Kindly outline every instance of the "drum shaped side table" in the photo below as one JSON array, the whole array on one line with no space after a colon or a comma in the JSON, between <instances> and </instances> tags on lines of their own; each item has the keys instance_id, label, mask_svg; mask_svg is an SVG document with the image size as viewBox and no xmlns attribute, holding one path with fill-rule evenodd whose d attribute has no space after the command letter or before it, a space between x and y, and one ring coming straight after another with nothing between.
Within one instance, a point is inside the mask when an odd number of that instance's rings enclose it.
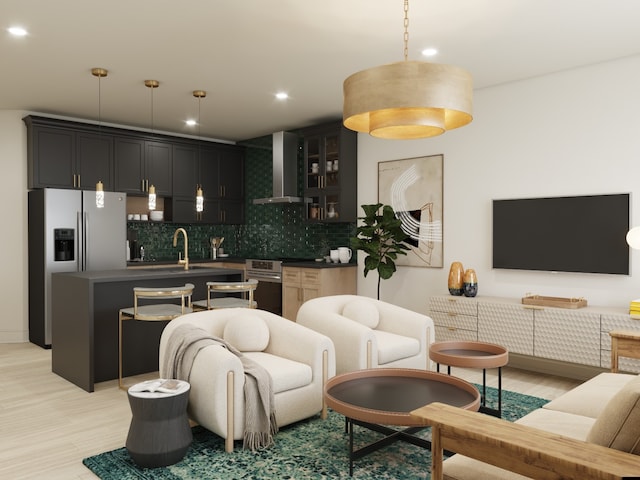
<instances>
[{"instance_id":1,"label":"drum shaped side table","mask_svg":"<svg viewBox=\"0 0 640 480\"><path fill-rule=\"evenodd\" d=\"M167 393L142 391L149 382L144 382L134 385L128 389L128 397L132 413L132 418L126 442L126 447L133 460L141 467L150 468L162 467L174 464L182 460L192 442L192 434L187 415L187 408L190 386L187 382L179 381L180 386L175 393Z\"/></svg>"},{"instance_id":2,"label":"drum shaped side table","mask_svg":"<svg viewBox=\"0 0 640 480\"><path fill-rule=\"evenodd\" d=\"M448 369L447 373L451 375L451 367L474 368L482 368L483 374L482 403L480 407L481 412L500 417L502 412L502 367L508 363L508 350L504 347L496 344L474 341L443 341L432 343L429 349L429 356L431 360L437 363L437 371L440 371L440 364L447 365ZM486 368L498 368L498 409L493 409L486 406Z\"/></svg>"}]
</instances>

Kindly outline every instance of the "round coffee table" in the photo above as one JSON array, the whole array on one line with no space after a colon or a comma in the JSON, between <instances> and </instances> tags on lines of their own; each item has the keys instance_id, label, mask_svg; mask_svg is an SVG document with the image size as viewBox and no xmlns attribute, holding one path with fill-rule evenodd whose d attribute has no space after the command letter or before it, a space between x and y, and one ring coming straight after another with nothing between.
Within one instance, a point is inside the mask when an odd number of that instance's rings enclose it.
<instances>
[{"instance_id":1,"label":"round coffee table","mask_svg":"<svg viewBox=\"0 0 640 480\"><path fill-rule=\"evenodd\" d=\"M412 418L411 411L434 402L440 402L470 410L477 411L480 405L480 394L473 385L459 378L439 373L416 369L381 368L356 371L335 376L326 383L324 396L327 406L346 417L349 436L350 456L350 475L353 475L353 461L396 441L402 440L424 448L431 449L431 443L413 434L425 428L416 418ZM354 451L353 444L353 428L354 424L388 435L383 439ZM385 426L392 425L410 427L401 431Z\"/></svg>"},{"instance_id":2,"label":"round coffee table","mask_svg":"<svg viewBox=\"0 0 640 480\"><path fill-rule=\"evenodd\" d=\"M501 417L502 405L502 391L501 370L509 361L508 351L505 347L495 344L476 341L444 341L432 343L429 349L429 358L437 364L438 373L441 364L448 366L447 373L451 375L451 367L474 368L481 368L483 372L482 404L480 408L481 412ZM486 406L486 368L498 368L498 409L493 409Z\"/></svg>"}]
</instances>

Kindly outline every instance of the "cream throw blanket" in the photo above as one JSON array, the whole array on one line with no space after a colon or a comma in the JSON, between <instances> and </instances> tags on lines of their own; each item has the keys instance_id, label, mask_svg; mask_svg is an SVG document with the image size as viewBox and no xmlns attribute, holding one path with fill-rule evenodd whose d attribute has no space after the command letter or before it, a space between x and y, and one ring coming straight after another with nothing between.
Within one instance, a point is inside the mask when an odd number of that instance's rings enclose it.
<instances>
[{"instance_id":1,"label":"cream throw blanket","mask_svg":"<svg viewBox=\"0 0 640 480\"><path fill-rule=\"evenodd\" d=\"M201 328L188 324L184 324L177 327L168 338L167 349L163 365L159 365L161 378L175 378L189 382L192 365L195 359L201 349L211 345L217 345L228 350L241 360L245 375L244 393L245 397L245 426L243 446L252 450L268 447L274 443L273 436L278 430L275 415L273 390L271 377L267 371L254 361L245 356L230 344L222 339L213 336Z\"/></svg>"}]
</instances>

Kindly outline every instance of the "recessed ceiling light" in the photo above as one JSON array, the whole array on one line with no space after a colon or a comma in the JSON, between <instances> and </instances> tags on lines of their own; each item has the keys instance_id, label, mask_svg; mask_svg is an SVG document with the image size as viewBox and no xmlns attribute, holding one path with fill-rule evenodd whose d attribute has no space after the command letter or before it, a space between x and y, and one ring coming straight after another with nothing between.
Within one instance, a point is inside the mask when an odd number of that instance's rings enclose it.
<instances>
[{"instance_id":1,"label":"recessed ceiling light","mask_svg":"<svg viewBox=\"0 0 640 480\"><path fill-rule=\"evenodd\" d=\"M422 55L427 57L434 56L438 53L438 50L434 48L427 48L422 51Z\"/></svg>"},{"instance_id":2,"label":"recessed ceiling light","mask_svg":"<svg viewBox=\"0 0 640 480\"><path fill-rule=\"evenodd\" d=\"M196 120L190 119L185 122L187 126L193 126L197 125L197 124Z\"/></svg>"},{"instance_id":3,"label":"recessed ceiling light","mask_svg":"<svg viewBox=\"0 0 640 480\"><path fill-rule=\"evenodd\" d=\"M279 92L275 95L277 99L281 100L285 100L289 98L288 94L285 92Z\"/></svg>"},{"instance_id":4,"label":"recessed ceiling light","mask_svg":"<svg viewBox=\"0 0 640 480\"><path fill-rule=\"evenodd\" d=\"M26 36L28 32L23 28L21 27L11 27L8 29L9 33L10 33L15 36Z\"/></svg>"}]
</instances>

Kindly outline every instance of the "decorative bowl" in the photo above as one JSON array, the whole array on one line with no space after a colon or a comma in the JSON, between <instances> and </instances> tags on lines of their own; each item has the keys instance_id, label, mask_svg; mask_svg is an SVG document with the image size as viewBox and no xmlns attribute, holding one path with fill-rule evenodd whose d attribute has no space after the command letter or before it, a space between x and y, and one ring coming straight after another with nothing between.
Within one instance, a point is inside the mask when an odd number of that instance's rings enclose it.
<instances>
[{"instance_id":1,"label":"decorative bowl","mask_svg":"<svg viewBox=\"0 0 640 480\"><path fill-rule=\"evenodd\" d=\"M150 215L150 220L155 221L162 221L164 217L164 213L163 211L153 210L155 211L150 211L149 217Z\"/></svg>"}]
</instances>

